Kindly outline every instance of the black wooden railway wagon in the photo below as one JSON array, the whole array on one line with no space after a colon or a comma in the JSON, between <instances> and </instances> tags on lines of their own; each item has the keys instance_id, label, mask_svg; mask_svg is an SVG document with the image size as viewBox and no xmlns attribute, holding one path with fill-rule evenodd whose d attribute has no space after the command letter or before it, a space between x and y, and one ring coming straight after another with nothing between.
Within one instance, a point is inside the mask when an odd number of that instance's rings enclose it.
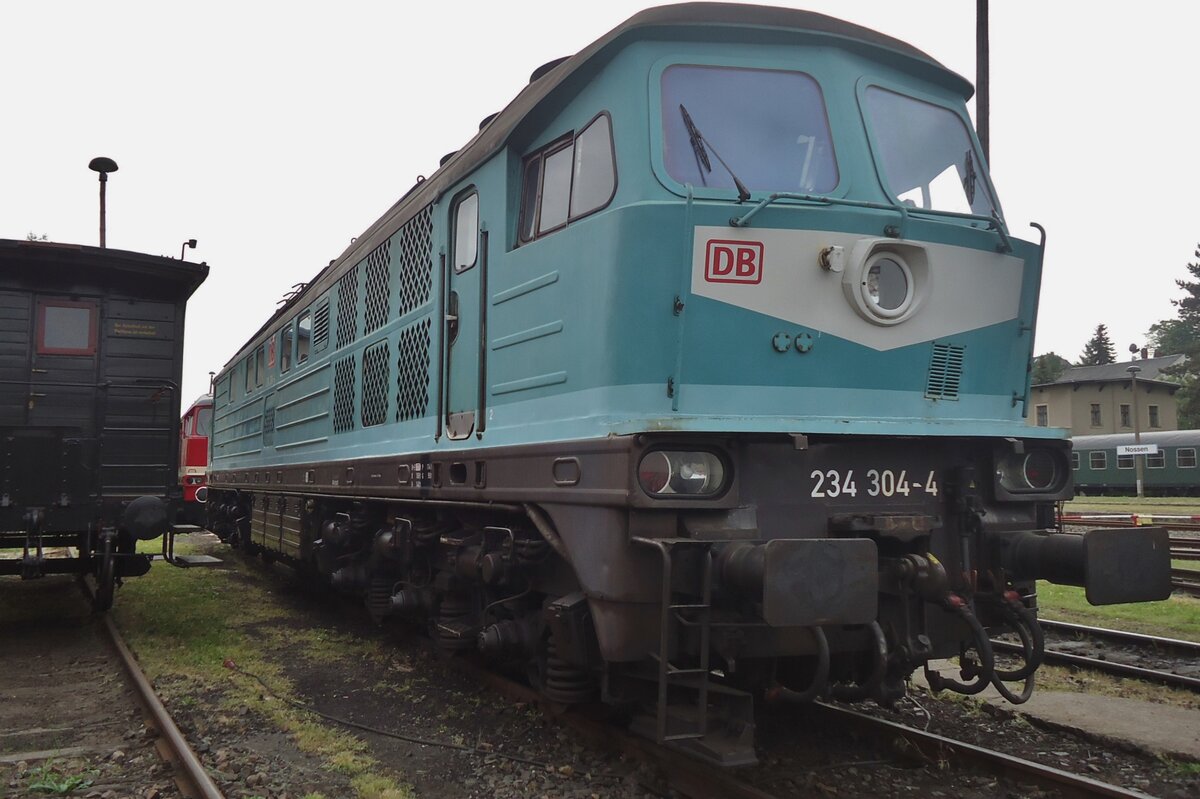
<instances>
[{"instance_id":1,"label":"black wooden railway wagon","mask_svg":"<svg viewBox=\"0 0 1200 799\"><path fill-rule=\"evenodd\" d=\"M95 574L97 582L96 606L110 607L114 586L122 578L146 573L151 558L135 552L137 539L154 539L167 533L181 492L177 475L180 396L186 301L209 273L206 265L126 251L49 243L0 240L0 574L34 578L49 574Z\"/></svg>"}]
</instances>

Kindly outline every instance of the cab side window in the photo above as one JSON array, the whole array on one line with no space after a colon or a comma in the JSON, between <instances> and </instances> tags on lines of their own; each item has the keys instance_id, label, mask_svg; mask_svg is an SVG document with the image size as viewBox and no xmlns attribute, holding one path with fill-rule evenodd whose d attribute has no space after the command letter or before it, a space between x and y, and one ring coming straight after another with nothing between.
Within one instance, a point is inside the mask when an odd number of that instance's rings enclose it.
<instances>
[{"instance_id":1,"label":"cab side window","mask_svg":"<svg viewBox=\"0 0 1200 799\"><path fill-rule=\"evenodd\" d=\"M607 113L601 113L577 133L568 134L527 157L523 165L521 212L519 226L519 242L528 242L560 229L608 205L615 193L616 185L615 153L612 138L611 121Z\"/></svg>"}]
</instances>

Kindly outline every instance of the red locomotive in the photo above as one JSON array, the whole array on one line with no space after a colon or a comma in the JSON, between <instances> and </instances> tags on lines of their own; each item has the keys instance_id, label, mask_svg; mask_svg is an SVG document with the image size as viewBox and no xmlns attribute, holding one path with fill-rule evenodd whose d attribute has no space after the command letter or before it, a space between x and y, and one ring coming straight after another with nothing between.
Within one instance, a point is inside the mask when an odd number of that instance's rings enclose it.
<instances>
[{"instance_id":1,"label":"red locomotive","mask_svg":"<svg viewBox=\"0 0 1200 799\"><path fill-rule=\"evenodd\" d=\"M194 401L183 415L180 423L179 480L183 490L183 504L177 516L177 523L204 525L204 503L206 499L209 443L213 414L213 395L209 393L201 396Z\"/></svg>"}]
</instances>

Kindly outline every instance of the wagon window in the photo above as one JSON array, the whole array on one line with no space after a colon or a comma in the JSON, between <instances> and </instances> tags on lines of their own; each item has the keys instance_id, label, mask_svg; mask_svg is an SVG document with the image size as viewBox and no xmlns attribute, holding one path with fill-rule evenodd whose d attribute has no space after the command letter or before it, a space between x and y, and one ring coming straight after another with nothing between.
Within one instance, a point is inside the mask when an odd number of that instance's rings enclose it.
<instances>
[{"instance_id":1,"label":"wagon window","mask_svg":"<svg viewBox=\"0 0 1200 799\"><path fill-rule=\"evenodd\" d=\"M865 91L865 111L871 126L876 153L887 190L902 203L916 208L991 216L998 213L985 178L983 162L976 151L967 127L962 118L950 109L871 85Z\"/></svg>"},{"instance_id":2,"label":"wagon window","mask_svg":"<svg viewBox=\"0 0 1200 799\"><path fill-rule=\"evenodd\" d=\"M1117 454L1117 469L1134 469L1135 464L1133 455L1129 455Z\"/></svg>"},{"instance_id":3,"label":"wagon window","mask_svg":"<svg viewBox=\"0 0 1200 799\"><path fill-rule=\"evenodd\" d=\"M37 329L37 351L39 355L93 355L96 351L96 307L94 303L71 301L40 301L38 306Z\"/></svg>"},{"instance_id":4,"label":"wagon window","mask_svg":"<svg viewBox=\"0 0 1200 799\"><path fill-rule=\"evenodd\" d=\"M1157 469L1165 468L1165 453L1161 450L1153 453L1146 454L1146 468Z\"/></svg>"},{"instance_id":5,"label":"wagon window","mask_svg":"<svg viewBox=\"0 0 1200 799\"><path fill-rule=\"evenodd\" d=\"M1078 470L1080 467L1080 456L1078 452L1072 452L1072 458L1071 456L1072 466L1072 470Z\"/></svg>"},{"instance_id":6,"label":"wagon window","mask_svg":"<svg viewBox=\"0 0 1200 799\"><path fill-rule=\"evenodd\" d=\"M305 363L308 359L311 345L312 319L310 311L305 311L300 316L296 324L296 334L297 338L296 349L296 357L297 365Z\"/></svg>"},{"instance_id":7,"label":"wagon window","mask_svg":"<svg viewBox=\"0 0 1200 799\"><path fill-rule=\"evenodd\" d=\"M263 345L260 345L255 355L255 386L260 387L263 385L265 372L265 350Z\"/></svg>"},{"instance_id":8,"label":"wagon window","mask_svg":"<svg viewBox=\"0 0 1200 799\"><path fill-rule=\"evenodd\" d=\"M1180 468L1196 468L1196 448L1179 448L1176 452L1176 465Z\"/></svg>"},{"instance_id":9,"label":"wagon window","mask_svg":"<svg viewBox=\"0 0 1200 799\"><path fill-rule=\"evenodd\" d=\"M1107 468L1107 454L1103 451L1093 451L1089 453L1089 467L1093 470L1103 470Z\"/></svg>"},{"instance_id":10,"label":"wagon window","mask_svg":"<svg viewBox=\"0 0 1200 799\"><path fill-rule=\"evenodd\" d=\"M838 185L839 176L828 119L820 87L814 78L802 72L695 65L672 65L661 76L661 105L664 166L672 179L691 186L735 190L734 173L748 190L828 193Z\"/></svg>"},{"instance_id":11,"label":"wagon window","mask_svg":"<svg viewBox=\"0 0 1200 799\"><path fill-rule=\"evenodd\" d=\"M253 390L255 385L254 378L254 356L252 355L246 358L244 362L245 372L245 393L248 394Z\"/></svg>"}]
</instances>

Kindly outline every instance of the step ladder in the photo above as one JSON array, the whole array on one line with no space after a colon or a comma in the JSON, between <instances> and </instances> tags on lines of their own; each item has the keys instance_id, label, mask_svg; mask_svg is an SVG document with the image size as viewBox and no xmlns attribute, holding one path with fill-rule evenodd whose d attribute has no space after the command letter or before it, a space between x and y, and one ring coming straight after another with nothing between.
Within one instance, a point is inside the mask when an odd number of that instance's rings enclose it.
<instances>
[{"instance_id":1,"label":"step ladder","mask_svg":"<svg viewBox=\"0 0 1200 799\"><path fill-rule=\"evenodd\" d=\"M658 671L655 736L659 744L705 738L708 731L709 661L713 561L711 547L714 541L685 538L666 538L656 539L632 537L634 543L654 548L660 553L662 566L661 583L662 588L658 652L650 655L656 662ZM672 587L675 552L688 549L702 549L702 576L698 602L675 602ZM671 643L679 626L699 628L699 663L693 667L677 665L670 660ZM670 704L672 686L694 692L696 699L695 704Z\"/></svg>"}]
</instances>

